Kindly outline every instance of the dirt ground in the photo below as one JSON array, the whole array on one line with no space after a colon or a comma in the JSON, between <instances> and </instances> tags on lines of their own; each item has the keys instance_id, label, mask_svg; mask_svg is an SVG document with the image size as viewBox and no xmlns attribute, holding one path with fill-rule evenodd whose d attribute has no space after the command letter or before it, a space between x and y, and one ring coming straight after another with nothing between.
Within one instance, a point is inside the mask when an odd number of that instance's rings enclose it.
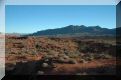
<instances>
[{"instance_id":1,"label":"dirt ground","mask_svg":"<svg viewBox=\"0 0 121 80\"><path fill-rule=\"evenodd\" d=\"M6 40L6 55L5 59L6 59L5 63L6 67L6 74L23 75L96 75L100 74L107 75L112 75L116 74L116 63L117 63L115 55L116 53L115 49L116 45L112 43L116 42L115 41L110 39L110 43L106 43L109 42L108 40L104 40L94 39L93 40L85 39L77 38L79 39L67 38L57 38L37 37L7 37ZM52 58L58 60L54 62L50 60L47 62L43 61L43 57L47 58L48 59ZM119 65L121 61L121 60L118 60ZM84 62L79 62L83 59ZM44 64L44 67L42 67L42 64Z\"/></svg>"},{"instance_id":2,"label":"dirt ground","mask_svg":"<svg viewBox=\"0 0 121 80\"><path fill-rule=\"evenodd\" d=\"M86 63L69 64L67 63L55 63L53 64L57 67L51 69L47 69L45 74L43 75L96 75L100 74L111 75L115 75L116 73L116 59L101 59L97 60L93 60ZM41 60L41 57L38 57L38 59L34 57L30 57L32 56L28 57L28 62L27 60L22 62L22 65L18 63L20 62L19 60L17 64L16 62L17 68L18 70L13 73L19 74L21 75L25 73L26 74L35 74L36 72L37 71L42 70L40 69L42 68L37 66L39 61ZM6 67L7 65L9 69L10 67L10 63L11 64L15 65L13 64L15 63L13 62L17 60L9 61L10 57L7 61L6 59ZM118 60L118 63L121 64L121 61ZM13 59L16 57L12 58L14 57L11 58ZM13 66L11 66L11 67L15 67Z\"/></svg>"}]
</instances>

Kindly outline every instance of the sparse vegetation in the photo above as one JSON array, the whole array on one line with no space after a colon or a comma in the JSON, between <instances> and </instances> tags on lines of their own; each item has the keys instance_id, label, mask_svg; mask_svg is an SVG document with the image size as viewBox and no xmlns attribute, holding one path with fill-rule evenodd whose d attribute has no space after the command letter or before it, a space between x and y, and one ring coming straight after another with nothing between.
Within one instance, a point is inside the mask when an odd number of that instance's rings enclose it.
<instances>
[{"instance_id":1,"label":"sparse vegetation","mask_svg":"<svg viewBox=\"0 0 121 80\"><path fill-rule=\"evenodd\" d=\"M39 71L38 70L37 75L43 75L45 73L43 71Z\"/></svg>"},{"instance_id":2,"label":"sparse vegetation","mask_svg":"<svg viewBox=\"0 0 121 80\"><path fill-rule=\"evenodd\" d=\"M69 62L71 64L77 64L77 61L74 59L70 59Z\"/></svg>"},{"instance_id":3,"label":"sparse vegetation","mask_svg":"<svg viewBox=\"0 0 121 80\"><path fill-rule=\"evenodd\" d=\"M42 66L43 68L47 68L49 65L47 63L43 63Z\"/></svg>"},{"instance_id":4,"label":"sparse vegetation","mask_svg":"<svg viewBox=\"0 0 121 80\"><path fill-rule=\"evenodd\" d=\"M61 73L57 71L61 71L61 68L66 67L65 65L66 65L70 66L67 68L71 68L71 66L80 66L77 68L74 67L72 70L74 69L82 69L83 65L86 65L90 67L95 61L105 60L105 62L111 59L113 59L115 58L114 53L115 55L115 51L114 49L115 45L113 43L110 42L115 42L114 41L106 42L108 41L99 40L99 38L90 39L86 38L69 38L45 37L28 37L23 39L23 37L15 37L13 38L10 37L6 38L6 72L13 70L16 72L14 69L16 66L18 70L20 65L22 65L22 67L27 66L28 69L32 69L36 67L36 69L33 74L40 75L48 74L55 73L53 74L59 73ZM73 74L82 75L87 75L91 73L85 71L79 72L77 71L77 72ZM96 64L100 63L104 65L102 66L105 66L105 64L99 62L95 64L94 64L96 68L97 65ZM111 62L113 63L108 62L113 65L116 63ZM60 65L64 65L63 66L59 67ZM22 64L17 64L20 62ZM67 70L62 70L63 71L61 72L65 71ZM25 73L29 73L31 72L27 72ZM108 67L110 67L109 65ZM107 72L106 70L105 72Z\"/></svg>"}]
</instances>

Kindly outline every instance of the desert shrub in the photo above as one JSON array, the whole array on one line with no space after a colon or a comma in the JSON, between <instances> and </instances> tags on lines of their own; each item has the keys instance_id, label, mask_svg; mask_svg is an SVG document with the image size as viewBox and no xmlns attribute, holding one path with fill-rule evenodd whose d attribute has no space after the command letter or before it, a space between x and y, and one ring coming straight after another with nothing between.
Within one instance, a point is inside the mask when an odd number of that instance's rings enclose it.
<instances>
[{"instance_id":1,"label":"desert shrub","mask_svg":"<svg viewBox=\"0 0 121 80\"><path fill-rule=\"evenodd\" d=\"M70 59L70 57L66 55L64 55L63 58L66 59Z\"/></svg>"},{"instance_id":2,"label":"desert shrub","mask_svg":"<svg viewBox=\"0 0 121 80\"><path fill-rule=\"evenodd\" d=\"M48 49L50 50L48 50L48 55L54 55L58 53L59 52L57 52L53 50Z\"/></svg>"},{"instance_id":3,"label":"desert shrub","mask_svg":"<svg viewBox=\"0 0 121 80\"><path fill-rule=\"evenodd\" d=\"M29 61L24 60L20 61L23 63L27 63Z\"/></svg>"},{"instance_id":4,"label":"desert shrub","mask_svg":"<svg viewBox=\"0 0 121 80\"><path fill-rule=\"evenodd\" d=\"M47 68L49 66L48 63L44 63L41 65L43 68Z\"/></svg>"},{"instance_id":5,"label":"desert shrub","mask_svg":"<svg viewBox=\"0 0 121 80\"><path fill-rule=\"evenodd\" d=\"M73 64L77 64L78 62L74 59L70 59L68 63Z\"/></svg>"},{"instance_id":6,"label":"desert shrub","mask_svg":"<svg viewBox=\"0 0 121 80\"><path fill-rule=\"evenodd\" d=\"M47 54L42 57L44 61L45 60L48 60L53 58L53 55L49 55Z\"/></svg>"},{"instance_id":7,"label":"desert shrub","mask_svg":"<svg viewBox=\"0 0 121 80\"><path fill-rule=\"evenodd\" d=\"M38 70L37 75L43 75L44 73L44 71L39 71Z\"/></svg>"},{"instance_id":8,"label":"desert shrub","mask_svg":"<svg viewBox=\"0 0 121 80\"><path fill-rule=\"evenodd\" d=\"M43 60L46 62L48 62L50 60L47 58Z\"/></svg>"},{"instance_id":9,"label":"desert shrub","mask_svg":"<svg viewBox=\"0 0 121 80\"><path fill-rule=\"evenodd\" d=\"M45 54L44 53L44 57L42 57L47 59L48 57L48 59L57 57L58 55L58 53L56 51L50 50Z\"/></svg>"},{"instance_id":10,"label":"desert shrub","mask_svg":"<svg viewBox=\"0 0 121 80\"><path fill-rule=\"evenodd\" d=\"M79 57L79 53L73 52L69 52L67 55L71 58L78 58Z\"/></svg>"},{"instance_id":11,"label":"desert shrub","mask_svg":"<svg viewBox=\"0 0 121 80\"><path fill-rule=\"evenodd\" d=\"M27 53L31 55L35 55L38 54L36 50L34 49L29 50L31 49L27 50Z\"/></svg>"},{"instance_id":12,"label":"desert shrub","mask_svg":"<svg viewBox=\"0 0 121 80\"><path fill-rule=\"evenodd\" d=\"M37 49L41 47L39 46L41 45L37 44L35 46Z\"/></svg>"},{"instance_id":13,"label":"desert shrub","mask_svg":"<svg viewBox=\"0 0 121 80\"><path fill-rule=\"evenodd\" d=\"M73 64L77 64L77 61L74 59L69 59L71 58L65 59L62 57L60 57L57 61L57 62L62 63L66 63Z\"/></svg>"},{"instance_id":14,"label":"desert shrub","mask_svg":"<svg viewBox=\"0 0 121 80\"><path fill-rule=\"evenodd\" d=\"M84 59L86 61L92 61L94 59L94 55L92 53L88 53L83 56L81 56L81 59Z\"/></svg>"},{"instance_id":15,"label":"desert shrub","mask_svg":"<svg viewBox=\"0 0 121 80\"><path fill-rule=\"evenodd\" d=\"M82 63L86 63L89 62L84 59L80 59L80 62Z\"/></svg>"},{"instance_id":16,"label":"desert shrub","mask_svg":"<svg viewBox=\"0 0 121 80\"><path fill-rule=\"evenodd\" d=\"M27 48L22 48L21 51L22 54L27 54L28 53Z\"/></svg>"},{"instance_id":17,"label":"desert shrub","mask_svg":"<svg viewBox=\"0 0 121 80\"><path fill-rule=\"evenodd\" d=\"M66 55L64 54L60 54L62 53L58 54L58 57L62 57Z\"/></svg>"},{"instance_id":18,"label":"desert shrub","mask_svg":"<svg viewBox=\"0 0 121 80\"><path fill-rule=\"evenodd\" d=\"M63 49L63 53L66 55L68 55L68 53L68 52L70 52L65 49Z\"/></svg>"},{"instance_id":19,"label":"desert shrub","mask_svg":"<svg viewBox=\"0 0 121 80\"><path fill-rule=\"evenodd\" d=\"M58 56L58 52L57 52L53 50L48 49L47 54L45 54L45 57L52 57L50 58L54 57L57 57Z\"/></svg>"},{"instance_id":20,"label":"desert shrub","mask_svg":"<svg viewBox=\"0 0 121 80\"><path fill-rule=\"evenodd\" d=\"M13 46L16 48L24 48L24 44L20 43L20 42L16 43L13 43Z\"/></svg>"},{"instance_id":21,"label":"desert shrub","mask_svg":"<svg viewBox=\"0 0 121 80\"><path fill-rule=\"evenodd\" d=\"M59 58L55 61L58 63L68 63L70 59L70 58L58 57Z\"/></svg>"},{"instance_id":22,"label":"desert shrub","mask_svg":"<svg viewBox=\"0 0 121 80\"><path fill-rule=\"evenodd\" d=\"M112 56L108 54L100 54L100 57L104 59L108 59L112 58Z\"/></svg>"},{"instance_id":23,"label":"desert shrub","mask_svg":"<svg viewBox=\"0 0 121 80\"><path fill-rule=\"evenodd\" d=\"M75 54L82 54L78 51L76 51Z\"/></svg>"},{"instance_id":24,"label":"desert shrub","mask_svg":"<svg viewBox=\"0 0 121 80\"><path fill-rule=\"evenodd\" d=\"M57 61L57 62L61 63L65 63L65 59L63 57L59 57Z\"/></svg>"},{"instance_id":25,"label":"desert shrub","mask_svg":"<svg viewBox=\"0 0 121 80\"><path fill-rule=\"evenodd\" d=\"M68 59L70 57L68 55L61 53L57 55L59 56L57 57L61 57L65 59Z\"/></svg>"},{"instance_id":26,"label":"desert shrub","mask_svg":"<svg viewBox=\"0 0 121 80\"><path fill-rule=\"evenodd\" d=\"M17 54L15 52L11 52L8 54Z\"/></svg>"},{"instance_id":27,"label":"desert shrub","mask_svg":"<svg viewBox=\"0 0 121 80\"><path fill-rule=\"evenodd\" d=\"M11 63L15 66L16 64L16 62Z\"/></svg>"},{"instance_id":28,"label":"desert shrub","mask_svg":"<svg viewBox=\"0 0 121 80\"><path fill-rule=\"evenodd\" d=\"M16 60L26 60L28 58L26 56L20 55L15 57L18 59Z\"/></svg>"},{"instance_id":29,"label":"desert shrub","mask_svg":"<svg viewBox=\"0 0 121 80\"><path fill-rule=\"evenodd\" d=\"M81 45L80 44L79 50L83 52L88 52L90 49L89 45L85 44Z\"/></svg>"},{"instance_id":30,"label":"desert shrub","mask_svg":"<svg viewBox=\"0 0 121 80\"><path fill-rule=\"evenodd\" d=\"M102 54L104 53L100 54L95 54L94 57L96 59L108 59L112 58L112 56L108 54Z\"/></svg>"}]
</instances>

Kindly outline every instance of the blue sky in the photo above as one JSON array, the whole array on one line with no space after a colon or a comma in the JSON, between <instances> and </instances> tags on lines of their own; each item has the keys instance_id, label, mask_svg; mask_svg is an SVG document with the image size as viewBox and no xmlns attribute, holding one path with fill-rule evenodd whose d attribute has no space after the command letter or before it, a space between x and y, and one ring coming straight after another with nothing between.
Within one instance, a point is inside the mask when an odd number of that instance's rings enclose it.
<instances>
[{"instance_id":1,"label":"blue sky","mask_svg":"<svg viewBox=\"0 0 121 80\"><path fill-rule=\"evenodd\" d=\"M8 5L6 7L6 27L6 33L11 33L15 32L20 33L31 33L42 30L49 29L64 27L70 25L79 25L94 26L98 25L102 27L109 28L115 28L116 26L116 7L112 5L93 5L95 6L89 5L91 6L85 5L67 5L69 6L63 5L43 5Z\"/></svg>"}]
</instances>

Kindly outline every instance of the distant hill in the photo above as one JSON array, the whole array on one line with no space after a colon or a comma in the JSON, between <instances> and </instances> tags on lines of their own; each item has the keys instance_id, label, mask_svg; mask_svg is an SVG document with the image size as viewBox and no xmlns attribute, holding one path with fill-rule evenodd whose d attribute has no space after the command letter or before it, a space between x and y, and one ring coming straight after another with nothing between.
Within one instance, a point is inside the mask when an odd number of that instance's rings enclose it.
<instances>
[{"instance_id":1,"label":"distant hill","mask_svg":"<svg viewBox=\"0 0 121 80\"><path fill-rule=\"evenodd\" d=\"M29 34L21 33L5 33L6 36L18 36L18 37L23 35L27 35Z\"/></svg>"},{"instance_id":2,"label":"distant hill","mask_svg":"<svg viewBox=\"0 0 121 80\"><path fill-rule=\"evenodd\" d=\"M5 33L6 36L20 36L22 34L18 33Z\"/></svg>"},{"instance_id":3,"label":"distant hill","mask_svg":"<svg viewBox=\"0 0 121 80\"><path fill-rule=\"evenodd\" d=\"M77 26L79 25L70 25L62 28L50 29L39 31L36 32L28 35L29 36L114 36L116 32L116 30L114 29L103 28L99 26L88 26L88 27L83 25Z\"/></svg>"}]
</instances>

